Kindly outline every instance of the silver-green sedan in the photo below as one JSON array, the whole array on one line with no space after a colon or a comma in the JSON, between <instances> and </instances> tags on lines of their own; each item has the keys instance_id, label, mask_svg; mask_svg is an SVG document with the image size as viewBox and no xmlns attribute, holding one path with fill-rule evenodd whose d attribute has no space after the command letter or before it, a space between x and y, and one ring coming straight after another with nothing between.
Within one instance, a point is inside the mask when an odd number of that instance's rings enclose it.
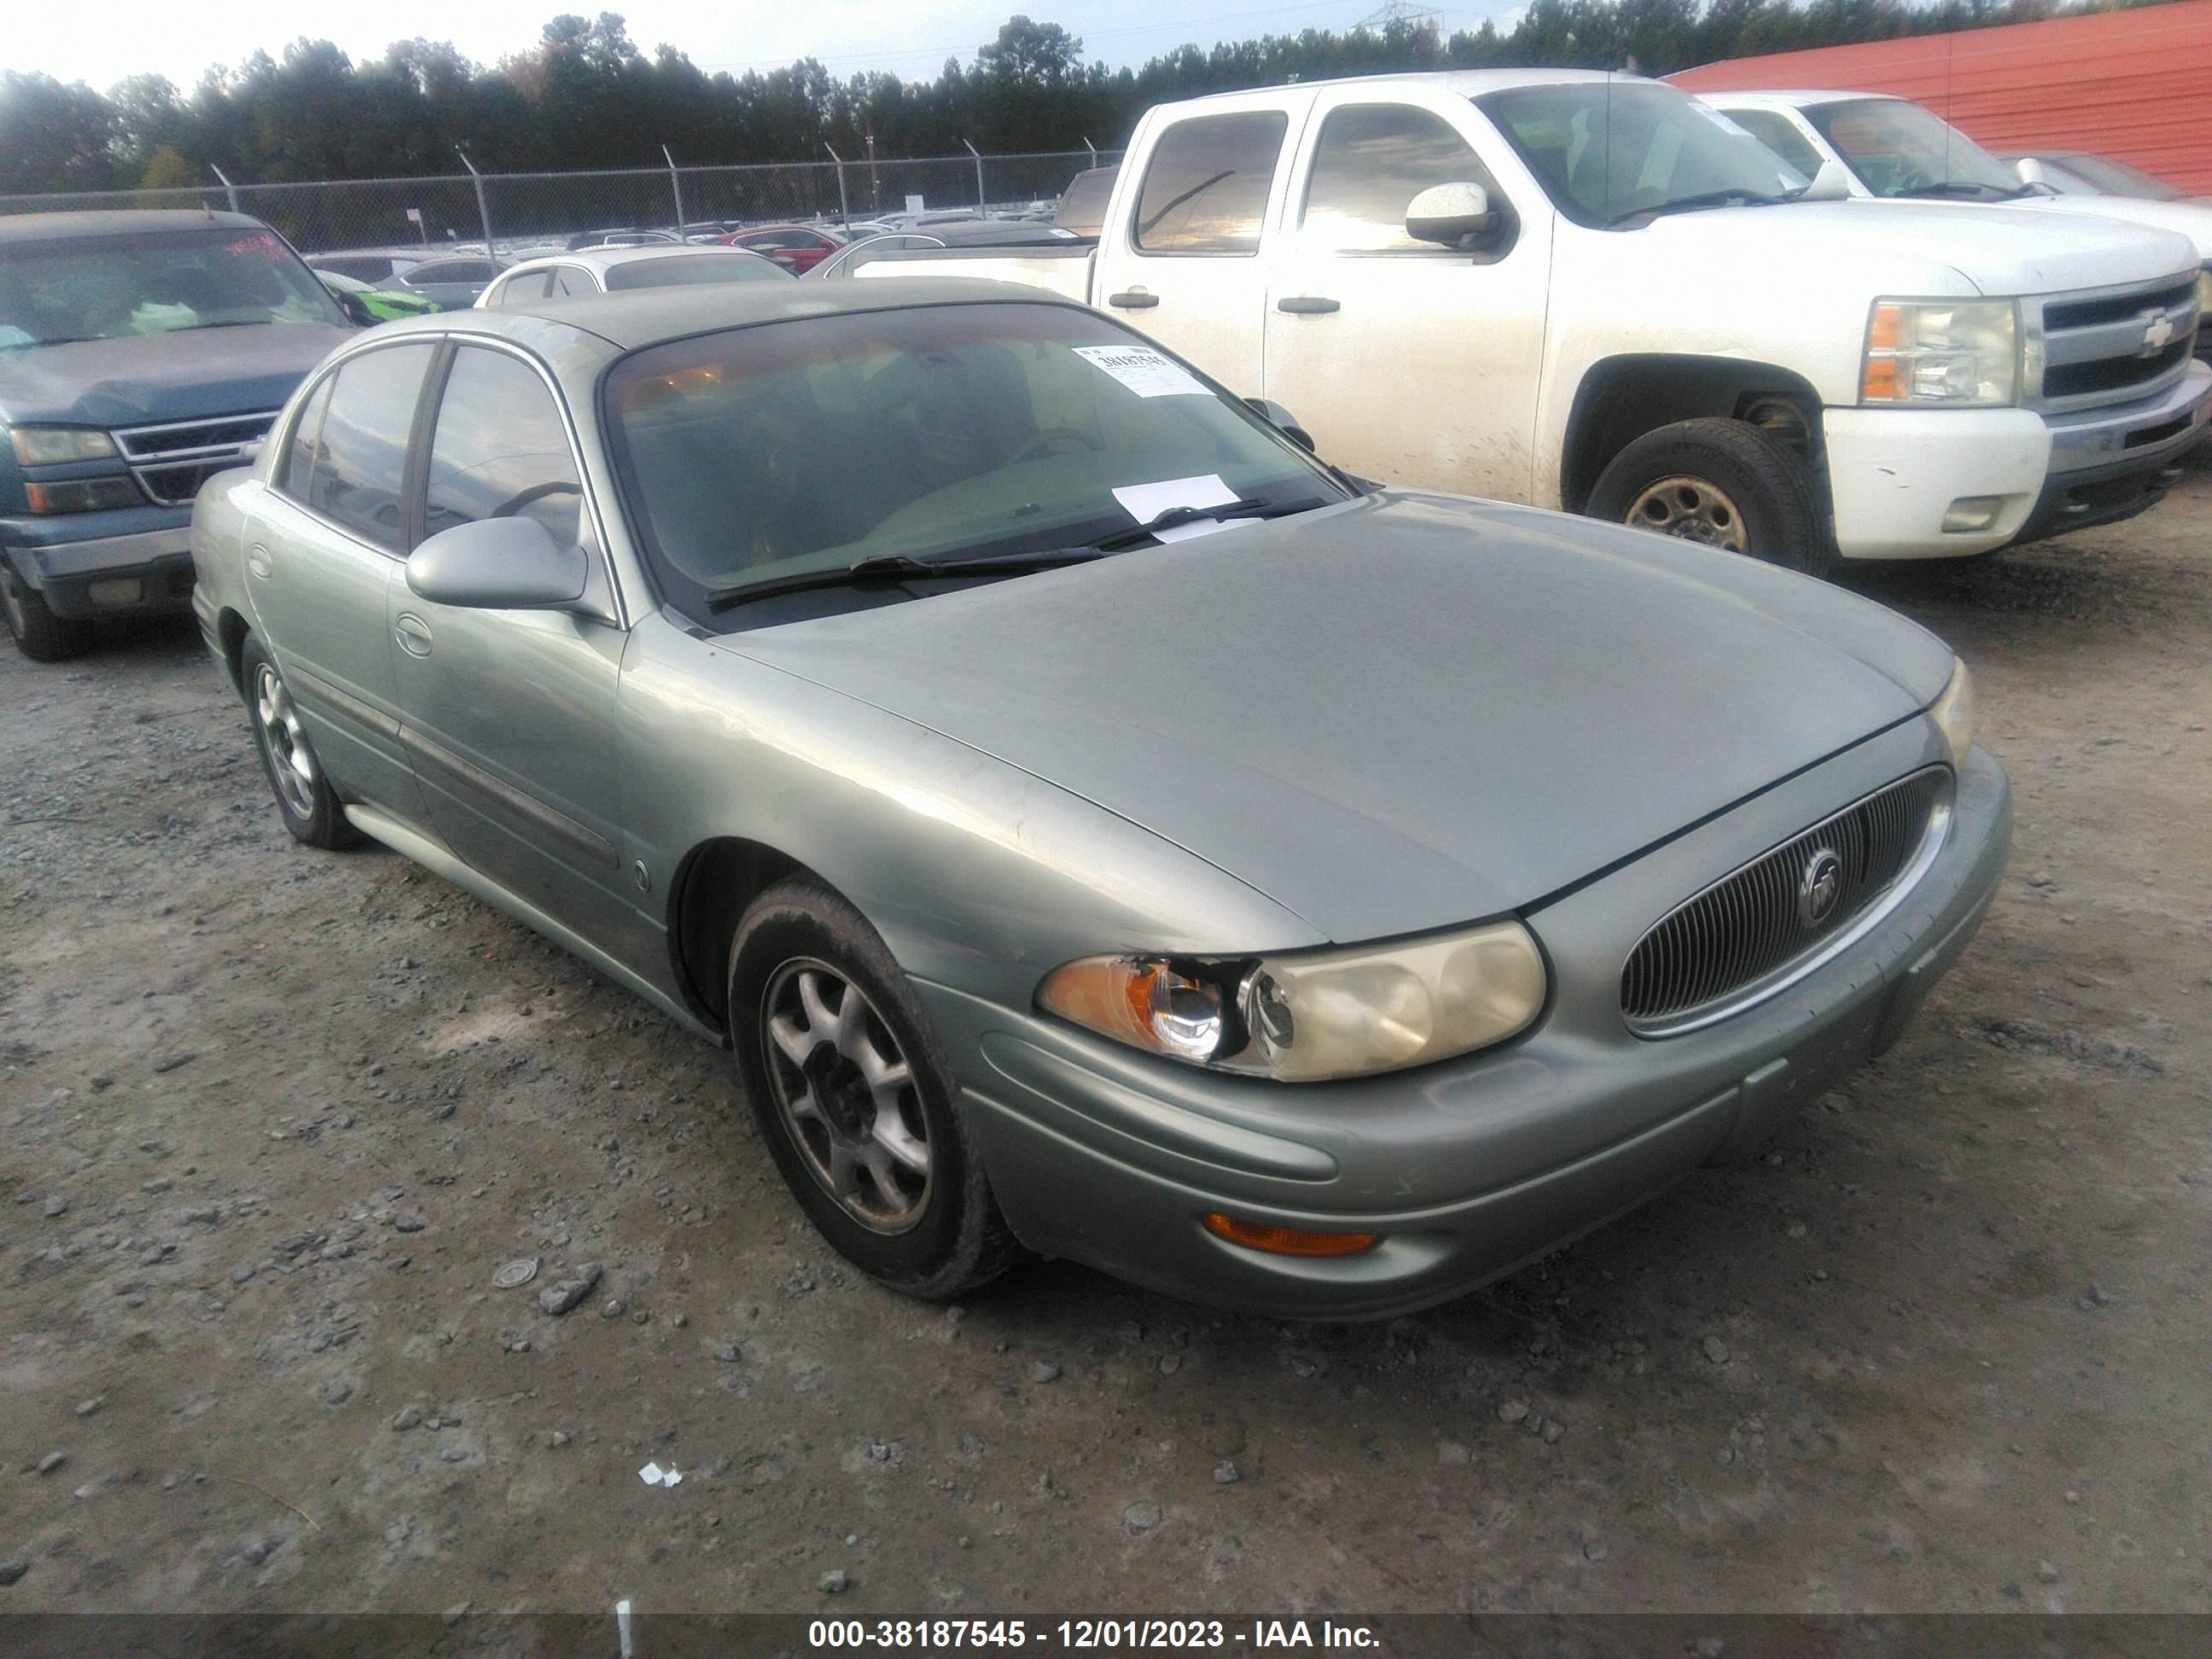
<instances>
[{"instance_id":1,"label":"silver-green sedan","mask_svg":"<svg viewBox=\"0 0 2212 1659\"><path fill-rule=\"evenodd\" d=\"M1028 288L890 281L675 289L401 321L343 346L293 397L255 466L210 482L194 515L195 602L210 647L241 693L286 826L314 846L372 836L529 924L736 1057L746 1094L797 1201L836 1248L884 1283L923 1297L960 1293L1038 1251L1197 1297L1292 1316L1391 1314L1462 1293L1754 1142L1797 1102L1881 1052L1969 939L1996 887L2010 828L2004 775L1976 747L1966 673L1939 641L1879 606L1765 564L1584 520L1358 483L1309 454L1285 410L1238 400L1116 321Z\"/></svg>"}]
</instances>

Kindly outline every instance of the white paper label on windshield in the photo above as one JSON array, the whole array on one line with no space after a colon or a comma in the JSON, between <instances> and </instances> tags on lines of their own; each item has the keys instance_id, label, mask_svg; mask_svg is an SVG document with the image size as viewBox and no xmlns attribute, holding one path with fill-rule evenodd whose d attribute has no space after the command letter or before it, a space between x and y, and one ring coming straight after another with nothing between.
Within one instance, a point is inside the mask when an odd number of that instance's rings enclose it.
<instances>
[{"instance_id":1,"label":"white paper label on windshield","mask_svg":"<svg viewBox=\"0 0 2212 1659\"><path fill-rule=\"evenodd\" d=\"M1210 395L1206 387L1188 371L1151 348L1133 346L1074 347L1075 354L1087 360L1143 398L1181 395Z\"/></svg>"},{"instance_id":2,"label":"white paper label on windshield","mask_svg":"<svg viewBox=\"0 0 2212 1659\"><path fill-rule=\"evenodd\" d=\"M1146 523L1174 507L1203 508L1226 505L1238 499L1236 493L1217 475L1208 474L1115 489L1112 494L1138 523ZM1153 532L1157 541L1165 544L1243 526L1257 521L1245 519L1224 520L1201 520L1160 528Z\"/></svg>"}]
</instances>

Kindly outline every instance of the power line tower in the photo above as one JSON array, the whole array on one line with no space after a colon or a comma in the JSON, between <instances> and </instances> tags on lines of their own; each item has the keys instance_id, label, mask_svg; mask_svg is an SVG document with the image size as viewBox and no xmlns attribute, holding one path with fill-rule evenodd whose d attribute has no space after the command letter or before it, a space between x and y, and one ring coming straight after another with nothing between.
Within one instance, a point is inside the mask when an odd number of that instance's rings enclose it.
<instances>
[{"instance_id":1,"label":"power line tower","mask_svg":"<svg viewBox=\"0 0 2212 1659\"><path fill-rule=\"evenodd\" d=\"M1443 14L1440 9L1414 4L1412 0L1385 0L1383 3L1353 26L1356 29L1382 31L1394 25L1416 29L1425 27L1433 31L1438 28Z\"/></svg>"}]
</instances>

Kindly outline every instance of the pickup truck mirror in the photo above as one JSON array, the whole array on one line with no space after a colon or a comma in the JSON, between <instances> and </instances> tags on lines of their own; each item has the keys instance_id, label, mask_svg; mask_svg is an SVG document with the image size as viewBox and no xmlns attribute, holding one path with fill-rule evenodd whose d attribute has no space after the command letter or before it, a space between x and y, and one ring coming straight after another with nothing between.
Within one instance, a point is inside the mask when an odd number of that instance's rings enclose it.
<instances>
[{"instance_id":1,"label":"pickup truck mirror","mask_svg":"<svg viewBox=\"0 0 2212 1659\"><path fill-rule=\"evenodd\" d=\"M2024 185L2050 185L2050 181L2046 169L2038 158L2031 156L2021 156L2014 164L2015 173Z\"/></svg>"},{"instance_id":2,"label":"pickup truck mirror","mask_svg":"<svg viewBox=\"0 0 2212 1659\"><path fill-rule=\"evenodd\" d=\"M1284 405L1273 400L1249 396L1243 401L1273 427L1310 453L1316 452L1315 441Z\"/></svg>"},{"instance_id":3,"label":"pickup truck mirror","mask_svg":"<svg viewBox=\"0 0 2212 1659\"><path fill-rule=\"evenodd\" d=\"M542 523L526 516L484 519L454 526L425 538L405 561L404 573L409 588L425 600L459 607L491 610L564 609L579 606L585 598L590 571L589 556L580 547L562 545Z\"/></svg>"},{"instance_id":4,"label":"pickup truck mirror","mask_svg":"<svg viewBox=\"0 0 2212 1659\"><path fill-rule=\"evenodd\" d=\"M1414 240L1438 243L1449 247L1459 247L1493 229L1497 220L1486 188L1474 183L1455 182L1432 186L1419 193L1407 207L1405 223L1407 234Z\"/></svg>"},{"instance_id":5,"label":"pickup truck mirror","mask_svg":"<svg viewBox=\"0 0 2212 1659\"><path fill-rule=\"evenodd\" d=\"M1808 187L1798 199L1809 201L1843 200L1850 197L1851 175L1843 163L1832 159L1823 161Z\"/></svg>"}]
</instances>

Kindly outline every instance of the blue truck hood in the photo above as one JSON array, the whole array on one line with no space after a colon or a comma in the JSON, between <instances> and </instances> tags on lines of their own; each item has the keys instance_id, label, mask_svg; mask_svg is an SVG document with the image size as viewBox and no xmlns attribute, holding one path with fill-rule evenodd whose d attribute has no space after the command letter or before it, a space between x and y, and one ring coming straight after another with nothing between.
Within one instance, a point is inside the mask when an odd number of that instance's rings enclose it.
<instances>
[{"instance_id":1,"label":"blue truck hood","mask_svg":"<svg viewBox=\"0 0 2212 1659\"><path fill-rule=\"evenodd\" d=\"M315 323L226 326L0 351L0 423L54 423L116 428L272 410L283 404L306 374L331 350L352 337L352 331Z\"/></svg>"}]
</instances>

